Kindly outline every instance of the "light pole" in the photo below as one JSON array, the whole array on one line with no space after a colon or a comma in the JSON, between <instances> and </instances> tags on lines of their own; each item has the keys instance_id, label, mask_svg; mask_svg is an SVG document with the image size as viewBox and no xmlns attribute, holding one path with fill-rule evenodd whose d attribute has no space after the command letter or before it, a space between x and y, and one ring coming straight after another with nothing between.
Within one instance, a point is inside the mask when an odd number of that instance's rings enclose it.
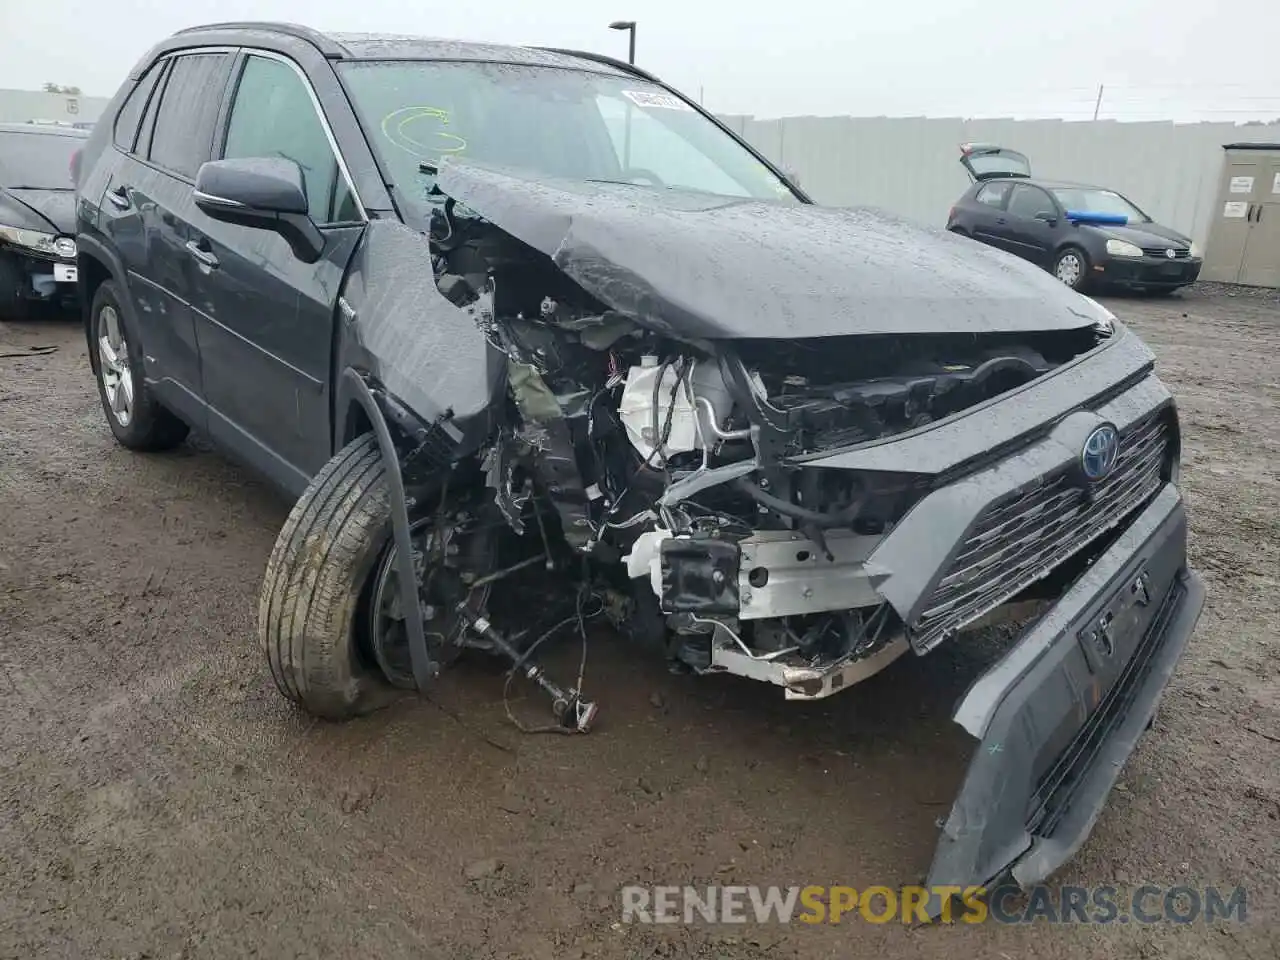
<instances>
[{"instance_id":1,"label":"light pole","mask_svg":"<svg viewBox=\"0 0 1280 960\"><path fill-rule=\"evenodd\" d=\"M610 22L609 28L615 30L625 30L629 32L629 47L628 62L634 65L635 61L636 31L636 21L618 21Z\"/></svg>"}]
</instances>

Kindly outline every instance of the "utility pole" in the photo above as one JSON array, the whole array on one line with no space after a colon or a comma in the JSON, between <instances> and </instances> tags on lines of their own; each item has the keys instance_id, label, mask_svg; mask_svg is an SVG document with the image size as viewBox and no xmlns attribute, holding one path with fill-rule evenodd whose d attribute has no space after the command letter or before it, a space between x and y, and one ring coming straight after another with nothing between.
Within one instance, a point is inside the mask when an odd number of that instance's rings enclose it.
<instances>
[{"instance_id":1,"label":"utility pole","mask_svg":"<svg viewBox=\"0 0 1280 960\"><path fill-rule=\"evenodd\" d=\"M1099 114L1100 106L1103 98L1104 86L1100 83L1098 90L1093 116L1093 120L1097 121Z\"/></svg>"}]
</instances>

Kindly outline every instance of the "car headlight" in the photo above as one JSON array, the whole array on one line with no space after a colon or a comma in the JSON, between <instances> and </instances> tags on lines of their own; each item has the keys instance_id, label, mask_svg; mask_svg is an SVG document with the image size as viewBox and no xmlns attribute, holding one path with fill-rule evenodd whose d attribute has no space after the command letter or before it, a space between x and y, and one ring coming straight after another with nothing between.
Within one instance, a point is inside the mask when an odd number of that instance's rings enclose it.
<instances>
[{"instance_id":1,"label":"car headlight","mask_svg":"<svg viewBox=\"0 0 1280 960\"><path fill-rule=\"evenodd\" d=\"M58 237L54 242L54 246L58 255L66 259L74 259L77 255L77 243L73 238L67 237Z\"/></svg>"},{"instance_id":2,"label":"car headlight","mask_svg":"<svg viewBox=\"0 0 1280 960\"><path fill-rule=\"evenodd\" d=\"M1130 242L1113 238L1106 241L1106 251L1110 256L1125 257L1139 257L1143 256L1142 249L1137 245Z\"/></svg>"},{"instance_id":3,"label":"car headlight","mask_svg":"<svg viewBox=\"0 0 1280 960\"><path fill-rule=\"evenodd\" d=\"M1095 318L1093 330L1100 339L1105 339L1114 335L1116 326L1118 321L1114 313L1097 301L1090 297L1081 295L1091 305Z\"/></svg>"},{"instance_id":4,"label":"car headlight","mask_svg":"<svg viewBox=\"0 0 1280 960\"><path fill-rule=\"evenodd\" d=\"M6 241L14 245L34 250L49 255L58 255L55 235L32 230L0 225L0 240Z\"/></svg>"},{"instance_id":5,"label":"car headlight","mask_svg":"<svg viewBox=\"0 0 1280 960\"><path fill-rule=\"evenodd\" d=\"M1203 250L1197 242L1192 241L1190 245L1189 254L1190 258L1202 258L1203 254Z\"/></svg>"}]
</instances>

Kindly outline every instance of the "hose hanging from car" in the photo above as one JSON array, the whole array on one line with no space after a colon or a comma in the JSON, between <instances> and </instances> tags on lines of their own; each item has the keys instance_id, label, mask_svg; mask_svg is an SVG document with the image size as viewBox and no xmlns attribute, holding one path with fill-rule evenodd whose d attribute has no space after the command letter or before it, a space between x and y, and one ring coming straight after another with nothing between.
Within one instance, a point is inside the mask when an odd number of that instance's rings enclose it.
<instances>
[{"instance_id":1,"label":"hose hanging from car","mask_svg":"<svg viewBox=\"0 0 1280 960\"><path fill-rule=\"evenodd\" d=\"M821 529L849 526L856 520L865 498L856 498L852 503L837 511L825 513L808 509L768 493L750 480L743 477L731 481L732 485L755 500L759 504L782 515L796 519Z\"/></svg>"},{"instance_id":2,"label":"hose hanging from car","mask_svg":"<svg viewBox=\"0 0 1280 960\"><path fill-rule=\"evenodd\" d=\"M439 673L439 667L431 657L427 645L416 575L413 563L412 540L406 495L398 456L383 414L363 378L349 367L343 375L372 425L387 472L391 515L399 579L402 585L401 602L404 608L411 665L417 690L422 694Z\"/></svg>"}]
</instances>

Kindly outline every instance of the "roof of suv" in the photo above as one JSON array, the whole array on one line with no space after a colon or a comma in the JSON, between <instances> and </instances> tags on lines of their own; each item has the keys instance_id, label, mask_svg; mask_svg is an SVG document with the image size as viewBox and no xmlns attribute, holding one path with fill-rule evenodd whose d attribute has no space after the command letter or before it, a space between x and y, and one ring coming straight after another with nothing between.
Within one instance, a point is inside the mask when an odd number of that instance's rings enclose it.
<instances>
[{"instance_id":1,"label":"roof of suv","mask_svg":"<svg viewBox=\"0 0 1280 960\"><path fill-rule=\"evenodd\" d=\"M305 41L316 47L326 58L334 60L363 60L386 59L474 61L552 66L592 70L620 75L649 75L644 71L606 56L588 52L474 42L406 35L363 33L324 33L304 26L288 23L246 21L208 24L181 30L175 36L186 36L204 32L224 34L237 32L278 34Z\"/></svg>"}]
</instances>

